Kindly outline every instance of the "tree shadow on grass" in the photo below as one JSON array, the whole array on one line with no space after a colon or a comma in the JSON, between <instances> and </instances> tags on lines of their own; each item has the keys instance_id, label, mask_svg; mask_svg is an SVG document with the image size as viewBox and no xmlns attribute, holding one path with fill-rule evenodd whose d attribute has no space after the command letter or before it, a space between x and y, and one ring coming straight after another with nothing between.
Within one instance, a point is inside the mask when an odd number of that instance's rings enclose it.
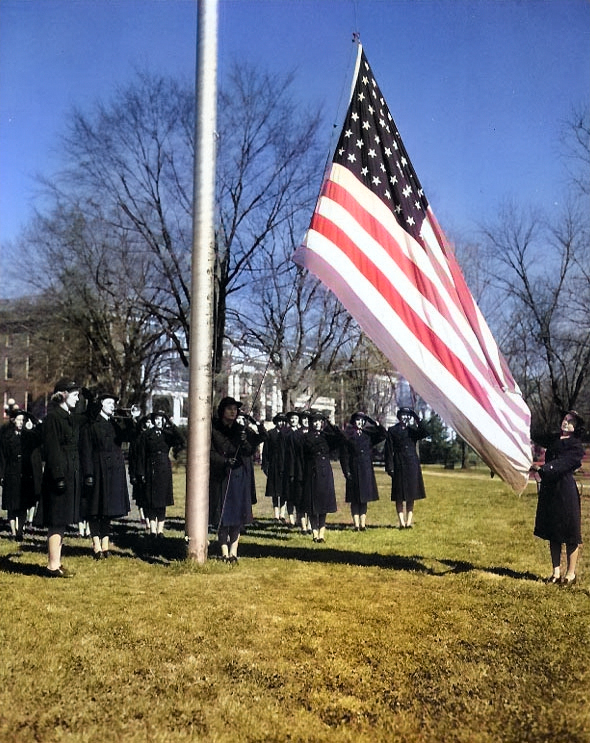
<instances>
[{"instance_id":1,"label":"tree shadow on grass","mask_svg":"<svg viewBox=\"0 0 590 743\"><path fill-rule=\"evenodd\" d=\"M390 570L400 570L431 574L432 570L415 558L391 554L370 553L337 549L329 547L312 545L308 547L283 545L279 546L256 543L240 542L240 556L257 559L271 558L312 563L316 563L348 565L360 567L378 567Z\"/></svg>"},{"instance_id":2,"label":"tree shadow on grass","mask_svg":"<svg viewBox=\"0 0 590 743\"><path fill-rule=\"evenodd\" d=\"M439 559L438 562L449 567L451 569L444 574L455 574L466 573L474 571L495 575L501 577L508 577L517 580L522 580L539 581L539 576L528 571L524 572L511 569L506 567L496 566L489 566L485 567L477 566L469 562L463 561Z\"/></svg>"},{"instance_id":3,"label":"tree shadow on grass","mask_svg":"<svg viewBox=\"0 0 590 743\"><path fill-rule=\"evenodd\" d=\"M4 573L17 574L28 576L34 576L45 577L45 566L31 563L22 562L18 559L23 556L21 552L14 552L0 556L0 572Z\"/></svg>"},{"instance_id":4,"label":"tree shadow on grass","mask_svg":"<svg viewBox=\"0 0 590 743\"><path fill-rule=\"evenodd\" d=\"M256 559L270 558L294 561L363 567L377 567L385 570L406 571L439 577L475 572L510 578L517 580L538 581L540 576L502 566L479 566L467 561L455 560L417 555L408 556L332 548L328 545L317 545L309 541L309 546L290 543L290 536L300 535L299 529L276 523L275 519L258 519L247 527L245 534L256 541L242 540L240 544L240 557ZM187 559L187 548L184 539L179 538L179 533L184 534L185 524L182 518L166 519L166 536L155 538L146 533L141 521L128 518L112 521L112 542L115 549L110 552L115 559L138 559L149 564L165 565ZM28 536L16 551L0 558L0 571L28 575L44 575L43 566L19 562L24 553L46 553L46 535L40 532ZM64 558L90 556L92 548L89 538L81 538L74 532L69 532L64 547ZM209 559L215 559L219 552L219 546L214 535L210 535ZM349 524L330 524L329 531L342 531L351 529Z\"/></svg>"}]
</instances>

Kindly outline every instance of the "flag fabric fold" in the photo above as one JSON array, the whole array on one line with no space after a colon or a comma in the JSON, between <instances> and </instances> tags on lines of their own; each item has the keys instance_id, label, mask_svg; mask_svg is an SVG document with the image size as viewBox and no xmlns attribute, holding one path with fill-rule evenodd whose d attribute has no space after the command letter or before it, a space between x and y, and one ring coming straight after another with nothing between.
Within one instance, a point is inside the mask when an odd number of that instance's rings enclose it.
<instances>
[{"instance_id":1,"label":"flag fabric fold","mask_svg":"<svg viewBox=\"0 0 590 743\"><path fill-rule=\"evenodd\" d=\"M490 468L519 493L525 488L531 463L530 412L487 325L468 288L452 250L436 220L361 46L348 112L305 239L293 256L294 261L314 273L338 298L363 329L422 398L481 456Z\"/></svg>"}]
</instances>

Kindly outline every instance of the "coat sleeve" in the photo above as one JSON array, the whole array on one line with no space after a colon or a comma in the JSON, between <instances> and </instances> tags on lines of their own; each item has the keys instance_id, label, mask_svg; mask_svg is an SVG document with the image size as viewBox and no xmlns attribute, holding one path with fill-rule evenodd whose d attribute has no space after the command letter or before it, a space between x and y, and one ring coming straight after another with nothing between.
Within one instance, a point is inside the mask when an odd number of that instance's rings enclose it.
<instances>
[{"instance_id":1,"label":"coat sleeve","mask_svg":"<svg viewBox=\"0 0 590 743\"><path fill-rule=\"evenodd\" d=\"M6 464L5 443L5 436L0 435L0 478L1 480L4 476Z\"/></svg>"},{"instance_id":2,"label":"coat sleeve","mask_svg":"<svg viewBox=\"0 0 590 743\"><path fill-rule=\"evenodd\" d=\"M555 480L570 472L572 473L581 466L584 451L582 443L577 441L560 452L556 458L549 461L539 468L539 474L542 480Z\"/></svg>"},{"instance_id":3,"label":"coat sleeve","mask_svg":"<svg viewBox=\"0 0 590 743\"><path fill-rule=\"evenodd\" d=\"M392 435L391 430L387 432L385 441L384 450L384 459L385 469L388 474L392 477L394 470L394 446L392 440Z\"/></svg>"},{"instance_id":4,"label":"coat sleeve","mask_svg":"<svg viewBox=\"0 0 590 743\"><path fill-rule=\"evenodd\" d=\"M92 439L92 428L91 424L86 424L81 428L80 435L80 458L83 478L94 476L94 465Z\"/></svg>"},{"instance_id":5,"label":"coat sleeve","mask_svg":"<svg viewBox=\"0 0 590 743\"><path fill-rule=\"evenodd\" d=\"M56 415L48 415L43 422L43 437L45 457L45 467L51 478L55 481L65 479L67 464L60 444L62 435L60 422Z\"/></svg>"}]
</instances>

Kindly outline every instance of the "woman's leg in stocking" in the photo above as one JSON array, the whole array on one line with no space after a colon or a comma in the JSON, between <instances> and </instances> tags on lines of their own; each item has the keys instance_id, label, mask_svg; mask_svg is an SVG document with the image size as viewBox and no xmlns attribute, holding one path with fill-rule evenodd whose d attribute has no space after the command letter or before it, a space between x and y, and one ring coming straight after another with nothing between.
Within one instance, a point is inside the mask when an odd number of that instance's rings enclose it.
<instances>
[{"instance_id":1,"label":"woman's leg in stocking","mask_svg":"<svg viewBox=\"0 0 590 743\"><path fill-rule=\"evenodd\" d=\"M413 516L414 500L406 500L406 527L409 528L413 525Z\"/></svg>"},{"instance_id":2,"label":"woman's leg in stocking","mask_svg":"<svg viewBox=\"0 0 590 743\"><path fill-rule=\"evenodd\" d=\"M368 507L367 503L359 503L359 510L360 530L365 532L366 527L366 523L367 507Z\"/></svg>"},{"instance_id":3,"label":"woman's leg in stocking","mask_svg":"<svg viewBox=\"0 0 590 743\"><path fill-rule=\"evenodd\" d=\"M313 540L317 541L319 537L319 514L310 514L309 517L311 525Z\"/></svg>"},{"instance_id":4,"label":"woman's leg in stocking","mask_svg":"<svg viewBox=\"0 0 590 743\"><path fill-rule=\"evenodd\" d=\"M222 559L227 560L229 556L229 527L224 526L220 526L218 532L218 539L220 546L221 555Z\"/></svg>"},{"instance_id":5,"label":"woman's leg in stocking","mask_svg":"<svg viewBox=\"0 0 590 743\"><path fill-rule=\"evenodd\" d=\"M240 526L233 526L229 528L229 556L230 560L237 560L238 546L240 534Z\"/></svg>"},{"instance_id":6,"label":"woman's leg in stocking","mask_svg":"<svg viewBox=\"0 0 590 743\"><path fill-rule=\"evenodd\" d=\"M553 575L556 579L560 577L561 549L561 542L550 541L550 552L553 571Z\"/></svg>"},{"instance_id":7,"label":"woman's leg in stocking","mask_svg":"<svg viewBox=\"0 0 590 743\"><path fill-rule=\"evenodd\" d=\"M360 513L359 504L352 501L350 505L353 522L355 531L358 531L360 528Z\"/></svg>"},{"instance_id":8,"label":"woman's leg in stocking","mask_svg":"<svg viewBox=\"0 0 590 743\"><path fill-rule=\"evenodd\" d=\"M396 510L398 515L399 525L400 528L405 528L406 524L404 513L403 500L396 500Z\"/></svg>"},{"instance_id":9,"label":"woman's leg in stocking","mask_svg":"<svg viewBox=\"0 0 590 743\"><path fill-rule=\"evenodd\" d=\"M326 514L320 514L318 520L318 541L325 541L326 519Z\"/></svg>"},{"instance_id":10,"label":"woman's leg in stocking","mask_svg":"<svg viewBox=\"0 0 590 743\"><path fill-rule=\"evenodd\" d=\"M64 527L49 527L47 540L48 544L48 569L53 571L58 570L61 566L61 556L64 532Z\"/></svg>"},{"instance_id":11,"label":"woman's leg in stocking","mask_svg":"<svg viewBox=\"0 0 590 743\"><path fill-rule=\"evenodd\" d=\"M90 529L93 549L95 556L99 556L102 552L101 537L101 523L99 519L91 519L89 522Z\"/></svg>"},{"instance_id":12,"label":"woman's leg in stocking","mask_svg":"<svg viewBox=\"0 0 590 743\"><path fill-rule=\"evenodd\" d=\"M569 581L573 580L576 574L576 568L579 552L579 544L566 544L567 568L565 578Z\"/></svg>"}]
</instances>

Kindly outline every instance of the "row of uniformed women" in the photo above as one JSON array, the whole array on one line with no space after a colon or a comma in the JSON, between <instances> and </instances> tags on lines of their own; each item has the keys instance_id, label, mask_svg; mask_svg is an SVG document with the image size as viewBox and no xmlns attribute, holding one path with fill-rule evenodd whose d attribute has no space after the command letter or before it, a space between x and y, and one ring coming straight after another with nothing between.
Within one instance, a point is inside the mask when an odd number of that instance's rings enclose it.
<instances>
[{"instance_id":1,"label":"row of uniformed women","mask_svg":"<svg viewBox=\"0 0 590 743\"><path fill-rule=\"evenodd\" d=\"M256 500L252 469L252 456L257 446L263 441L262 468L267 477L266 496L272 499L275 518L280 521L285 506L291 524L295 525L295 510L300 519L303 532L311 531L315 542L324 543L327 514L337 510L331 455L338 451L346 482L346 500L350 505L355 530L366 530L367 503L379 498L373 467L372 452L374 445L386 438L386 467L392 478L392 499L396 501L401 527L412 526L414 500L425 497L421 472L416 450L416 441L428 435L428 431L415 413L406 409L400 409L399 423L388 431L363 413L355 413L344 431L331 424L322 414L311 411L280 413L273 418L274 428L266 432L263 425L243 414L257 429L250 428L246 420L240 421L241 402L227 396L220 402L212 428L210 489L210 522L219 528L222 559L236 562L240 528L253 520L252 505ZM409 425L416 419L417 426Z\"/></svg>"},{"instance_id":2,"label":"row of uniformed women","mask_svg":"<svg viewBox=\"0 0 590 743\"><path fill-rule=\"evenodd\" d=\"M9 421L0 430L0 484L2 488L2 508L7 511L11 534L20 543L23 539L24 524L32 521L34 510L40 496L42 471L41 444L41 431L35 418L17 407L11 407L8 411Z\"/></svg>"},{"instance_id":3,"label":"row of uniformed women","mask_svg":"<svg viewBox=\"0 0 590 743\"><path fill-rule=\"evenodd\" d=\"M139 484L144 507L154 517L155 531L162 532L166 505L172 504L172 472L168 452L172 446L177 450L182 447L182 438L163 413L152 414L155 434L140 433L136 420L115 417L116 395L109 393L101 395L80 414L80 386L73 380L62 379L55 385L50 409L43 423L24 437L19 414L14 415L0 438L0 463L3 482L3 506L18 518L20 512L15 513L14 493L18 490L22 496L19 508L40 496L38 521L48 529L48 554L47 575L51 577L68 577L69 573L62 565L62 548L65 529L84 520L89 522L95 558L103 559L109 555L110 520L127 515L130 509L124 458L121 446L125 440L133 443L135 456L133 473ZM41 456L45 463L41 479ZM20 440L20 449L14 444L15 440ZM33 485L40 479L40 488ZM166 457L161 453L166 445Z\"/></svg>"},{"instance_id":4,"label":"row of uniformed women","mask_svg":"<svg viewBox=\"0 0 590 743\"><path fill-rule=\"evenodd\" d=\"M295 523L289 508L293 505L302 515L302 532L307 532L305 523L308 512L320 516L315 519L317 529L312 531L316 540L324 540L325 514L333 511L322 511L326 504L335 510L334 487L329 469L326 465L331 454L338 453L346 482L345 501L349 503L355 530L365 531L368 503L379 498L373 466L373 448L385 439L385 469L392 478L392 498L396 503L400 528L412 527L414 501L426 497L415 443L428 435L428 429L412 409L401 408L398 413L399 423L387 430L363 412L354 413L343 431L329 424L323 416L308 411L279 414L273 418L274 428L269 431L262 454L262 468L267 476L266 495L272 498L276 518L279 519L281 503L287 505L291 523ZM307 425L310 418L312 422L311 430Z\"/></svg>"}]
</instances>

